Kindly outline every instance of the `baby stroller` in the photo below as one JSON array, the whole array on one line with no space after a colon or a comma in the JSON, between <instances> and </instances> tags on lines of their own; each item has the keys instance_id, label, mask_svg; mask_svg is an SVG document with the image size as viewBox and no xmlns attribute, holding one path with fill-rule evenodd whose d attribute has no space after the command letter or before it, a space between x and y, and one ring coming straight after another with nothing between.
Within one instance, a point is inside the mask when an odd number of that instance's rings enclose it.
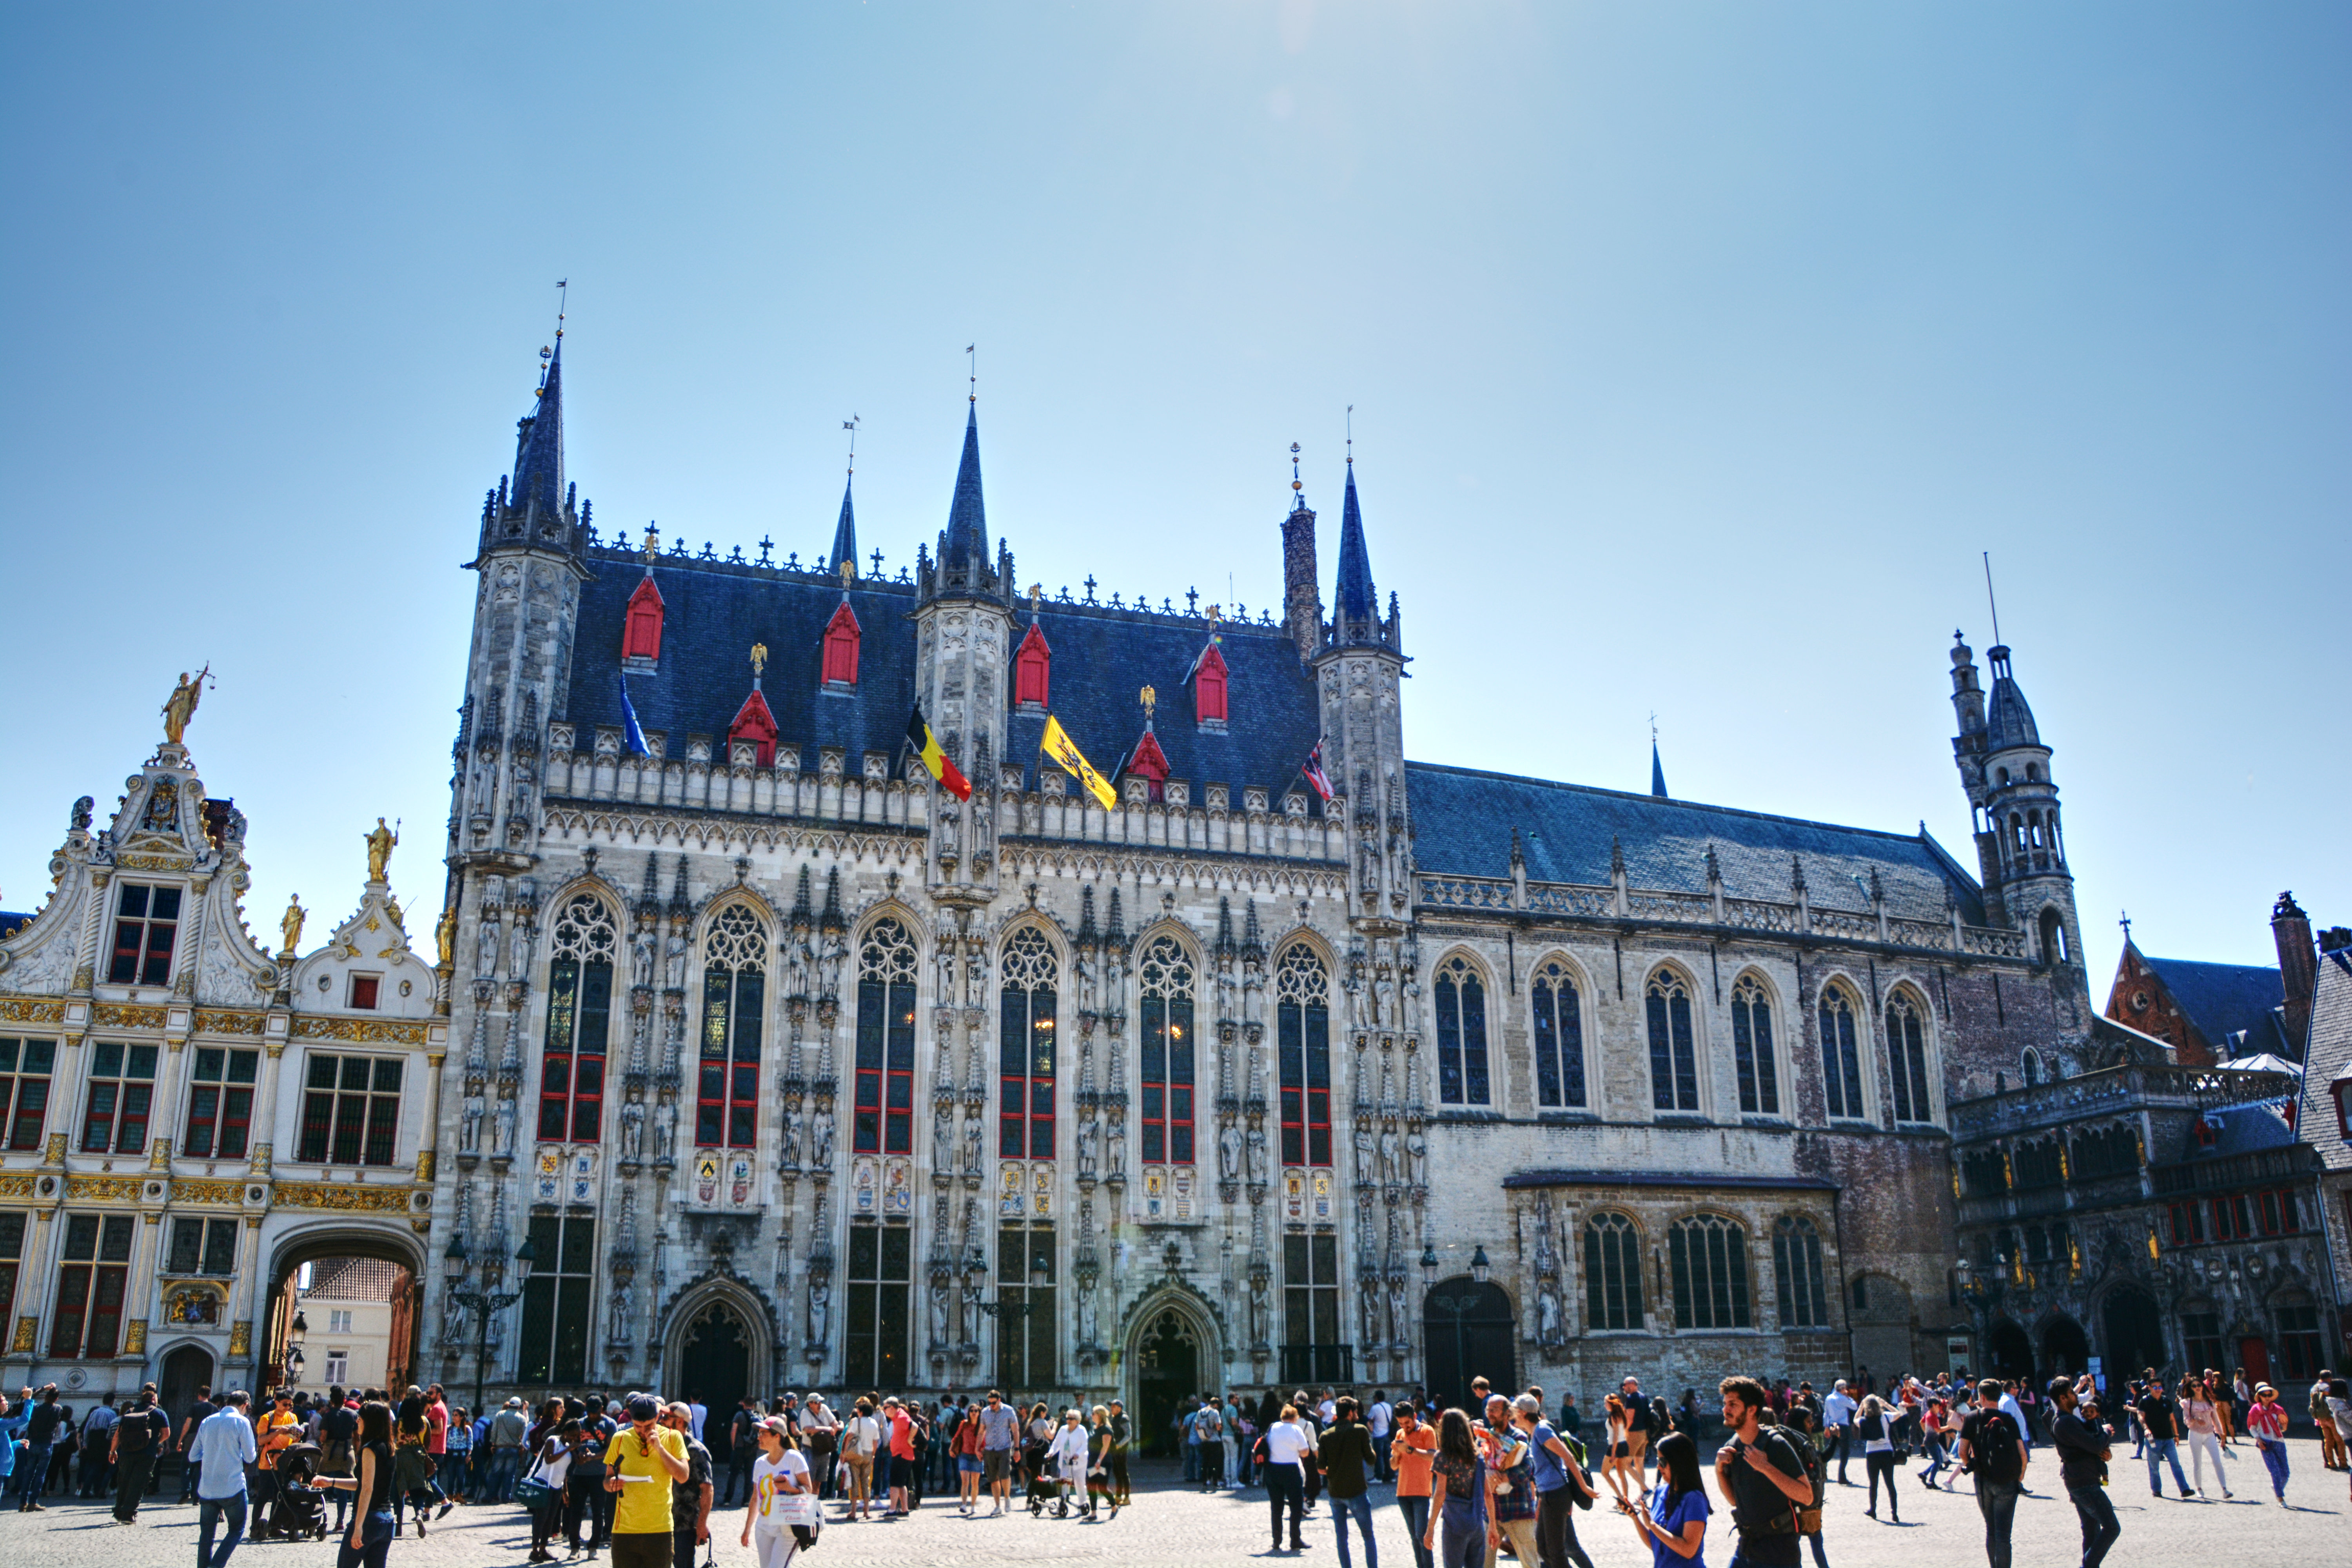
<instances>
[{"instance_id":1,"label":"baby stroller","mask_svg":"<svg viewBox=\"0 0 2352 1568\"><path fill-rule=\"evenodd\" d=\"M1033 1515L1040 1515L1047 1506L1059 1503L1062 1500L1059 1479L1052 1461L1047 1457L1047 1444L1044 1440L1032 1437L1024 1441L1023 1451L1023 1468L1027 1479L1027 1505Z\"/></svg>"},{"instance_id":2,"label":"baby stroller","mask_svg":"<svg viewBox=\"0 0 2352 1568\"><path fill-rule=\"evenodd\" d=\"M319 1446L301 1442L281 1451L275 1464L276 1496L268 1521L269 1535L289 1540L305 1537L323 1541L327 1532L324 1500L326 1489L315 1484L322 1455Z\"/></svg>"}]
</instances>

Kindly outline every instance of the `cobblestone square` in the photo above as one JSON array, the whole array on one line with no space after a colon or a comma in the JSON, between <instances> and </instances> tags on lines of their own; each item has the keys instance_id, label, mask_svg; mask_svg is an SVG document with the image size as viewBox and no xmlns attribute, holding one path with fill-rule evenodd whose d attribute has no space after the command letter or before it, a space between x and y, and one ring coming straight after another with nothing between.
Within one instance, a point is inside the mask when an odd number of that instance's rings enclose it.
<instances>
[{"instance_id":1,"label":"cobblestone square","mask_svg":"<svg viewBox=\"0 0 2352 1568\"><path fill-rule=\"evenodd\" d=\"M1108 1521L960 1515L953 1501L932 1499L908 1521L828 1524L810 1559L813 1568L969 1563L1116 1563L1139 1568L1224 1563L1268 1557L1268 1510L1262 1490L1205 1496L1182 1485L1172 1466L1139 1467L1133 1507ZM2141 1485L2146 1470L2119 1449L2111 1494L2124 1530L2110 1563L2222 1562L2278 1564L2330 1561L2341 1554L2351 1506L2345 1476L2321 1468L2315 1441L2293 1439L2287 1509L2272 1500L2264 1470L2249 1447L2234 1450L2229 1474L2236 1501L2152 1500ZM193 1561L197 1510L152 1499L132 1529L113 1527L104 1505L53 1500L44 1514L0 1513L0 1562L42 1568L163 1568ZM1832 1486L1826 1506L1825 1549L1837 1568L1926 1562L1950 1568L1983 1562L1981 1523L1968 1489L1929 1496L1910 1475L1904 1477L1901 1526L1865 1518L1865 1489ZM407 1568L481 1568L522 1563L530 1531L520 1510L465 1507L418 1540L412 1531L394 1546L391 1562ZM2080 1561L2076 1521L2047 1462L2036 1462L2015 1519L2015 1562L2019 1568L2057 1568ZM1650 1557L1623 1522L1600 1509L1576 1516L1580 1534L1598 1568L1645 1568ZM243 1545L232 1561L241 1568L331 1564L331 1542ZM1379 1560L1395 1568L1412 1563L1403 1521L1386 1487L1374 1489ZM741 1513L714 1517L715 1562L723 1568L750 1568L753 1555L737 1543ZM1301 1561L1314 1568L1337 1568L1328 1511L1308 1522ZM1730 1560L1728 1523L1719 1512L1710 1524L1706 1560L1719 1568Z\"/></svg>"}]
</instances>

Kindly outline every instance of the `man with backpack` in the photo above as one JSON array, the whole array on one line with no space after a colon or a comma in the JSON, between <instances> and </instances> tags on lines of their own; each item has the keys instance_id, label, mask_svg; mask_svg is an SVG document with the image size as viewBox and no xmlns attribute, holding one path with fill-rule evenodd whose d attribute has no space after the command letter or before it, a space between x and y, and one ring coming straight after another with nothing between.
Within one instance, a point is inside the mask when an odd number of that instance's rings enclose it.
<instances>
[{"instance_id":1,"label":"man with backpack","mask_svg":"<svg viewBox=\"0 0 2352 1568\"><path fill-rule=\"evenodd\" d=\"M1223 1464L1225 1425L1218 1396L1211 1394L1197 1413L1193 1425L1193 1436L1199 1447L1199 1465L1202 1492L1217 1490L1225 1479Z\"/></svg>"},{"instance_id":2,"label":"man with backpack","mask_svg":"<svg viewBox=\"0 0 2352 1568\"><path fill-rule=\"evenodd\" d=\"M2030 1456L2017 1421L2001 1408L2005 1392L2001 1381L1987 1377L1977 1385L1978 1406L1960 1426L1959 1452L1965 1472L1975 1477L1977 1500L1985 1526L1989 1568L2010 1568L2011 1557L2011 1537L2017 1500L2022 1489Z\"/></svg>"},{"instance_id":3,"label":"man with backpack","mask_svg":"<svg viewBox=\"0 0 2352 1568\"><path fill-rule=\"evenodd\" d=\"M751 1468L758 1455L757 1431L761 1419L752 1394L746 1394L740 1398L737 1410L730 1415L728 1430L729 1472L724 1494L718 1500L719 1508L733 1507L739 1495L749 1503Z\"/></svg>"},{"instance_id":4,"label":"man with backpack","mask_svg":"<svg viewBox=\"0 0 2352 1568\"><path fill-rule=\"evenodd\" d=\"M1722 1418L1730 1436L1717 1451L1715 1468L1719 1491L1731 1507L1738 1542L1732 1559L1733 1568L1799 1568L1801 1540L1809 1525L1805 1514L1814 1509L1815 1491L1795 1444L1788 1433L1762 1422L1770 1406L1765 1385L1753 1377L1737 1376L1721 1381Z\"/></svg>"},{"instance_id":5,"label":"man with backpack","mask_svg":"<svg viewBox=\"0 0 2352 1568\"><path fill-rule=\"evenodd\" d=\"M126 1525L135 1523L139 1506L147 1490L157 1451L170 1433L168 1419L156 1406L154 1384L144 1385L131 1408L121 1413L114 1426L110 1458L116 1472L116 1500L113 1512L117 1522Z\"/></svg>"}]
</instances>

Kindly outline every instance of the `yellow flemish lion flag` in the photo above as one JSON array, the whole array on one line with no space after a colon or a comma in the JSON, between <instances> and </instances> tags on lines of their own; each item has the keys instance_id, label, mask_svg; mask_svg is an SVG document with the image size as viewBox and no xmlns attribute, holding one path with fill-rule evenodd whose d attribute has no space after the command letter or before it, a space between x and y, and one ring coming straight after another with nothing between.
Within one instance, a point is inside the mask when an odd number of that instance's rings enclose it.
<instances>
[{"instance_id":1,"label":"yellow flemish lion flag","mask_svg":"<svg viewBox=\"0 0 2352 1568\"><path fill-rule=\"evenodd\" d=\"M1081 782L1107 811L1116 808L1117 795L1113 788L1085 757L1055 717L1049 715L1041 743L1041 750L1066 771Z\"/></svg>"}]
</instances>

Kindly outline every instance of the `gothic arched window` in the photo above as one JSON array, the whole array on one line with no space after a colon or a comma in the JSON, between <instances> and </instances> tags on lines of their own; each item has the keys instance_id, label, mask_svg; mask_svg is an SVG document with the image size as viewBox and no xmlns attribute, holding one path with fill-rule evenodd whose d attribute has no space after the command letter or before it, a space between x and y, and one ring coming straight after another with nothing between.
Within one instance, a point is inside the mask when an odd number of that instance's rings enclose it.
<instances>
[{"instance_id":1,"label":"gothic arched window","mask_svg":"<svg viewBox=\"0 0 2352 1568\"><path fill-rule=\"evenodd\" d=\"M1150 942L1141 963L1140 1108L1141 1157L1145 1163L1189 1163L1194 1159L1194 968L1183 947L1171 937L1162 936Z\"/></svg>"},{"instance_id":2,"label":"gothic arched window","mask_svg":"<svg viewBox=\"0 0 2352 1568\"><path fill-rule=\"evenodd\" d=\"M582 894L569 900L556 921L553 936L538 1135L541 1142L593 1143L599 1141L617 939L608 906L593 895Z\"/></svg>"},{"instance_id":3,"label":"gothic arched window","mask_svg":"<svg viewBox=\"0 0 2352 1568\"><path fill-rule=\"evenodd\" d=\"M1703 1215L1677 1221L1669 1233L1669 1261L1678 1329L1744 1329L1751 1326L1748 1245L1745 1230L1726 1218Z\"/></svg>"},{"instance_id":4,"label":"gothic arched window","mask_svg":"<svg viewBox=\"0 0 2352 1568\"><path fill-rule=\"evenodd\" d=\"M1055 1038L1058 963L1053 949L1041 931L1032 924L1018 930L1003 949L1002 971L1000 1068L1000 1157L1053 1159L1055 1153Z\"/></svg>"},{"instance_id":5,"label":"gothic arched window","mask_svg":"<svg viewBox=\"0 0 2352 1568\"><path fill-rule=\"evenodd\" d=\"M1887 1038L1896 1121L1923 1124L1934 1121L1922 1011L1915 998L1907 992L1896 991L1889 1001L1885 1011Z\"/></svg>"},{"instance_id":6,"label":"gothic arched window","mask_svg":"<svg viewBox=\"0 0 2352 1568\"><path fill-rule=\"evenodd\" d=\"M1823 1329L1831 1327L1826 1303L1824 1269L1818 1229L1810 1218L1785 1215L1775 1223L1773 1237L1773 1258L1781 1327Z\"/></svg>"},{"instance_id":7,"label":"gothic arched window","mask_svg":"<svg viewBox=\"0 0 2352 1568\"><path fill-rule=\"evenodd\" d=\"M696 1139L697 1146L746 1148L753 1146L764 1006L764 990L768 934L765 926L750 909L739 903L721 910L705 939L703 999Z\"/></svg>"},{"instance_id":8,"label":"gothic arched window","mask_svg":"<svg viewBox=\"0 0 2352 1568\"><path fill-rule=\"evenodd\" d=\"M1843 985L1831 984L1822 988L1818 1012L1824 1089L1830 1117L1860 1120L1866 1117L1857 1042L1856 1005L1851 994Z\"/></svg>"},{"instance_id":9,"label":"gothic arched window","mask_svg":"<svg viewBox=\"0 0 2352 1568\"><path fill-rule=\"evenodd\" d=\"M1646 1008L1654 1109L1670 1111L1696 1111L1700 1110L1690 993L1679 973L1663 968L1652 975L1646 989Z\"/></svg>"},{"instance_id":10,"label":"gothic arched window","mask_svg":"<svg viewBox=\"0 0 2352 1568\"><path fill-rule=\"evenodd\" d=\"M1440 964L1434 985L1439 1091L1442 1104L1486 1105L1490 1100L1483 982L1465 959L1454 955Z\"/></svg>"},{"instance_id":11,"label":"gothic arched window","mask_svg":"<svg viewBox=\"0 0 2352 1568\"><path fill-rule=\"evenodd\" d=\"M1567 967L1555 961L1541 965L1533 982L1534 1049L1538 1106L1580 1109L1587 1105L1580 992Z\"/></svg>"},{"instance_id":12,"label":"gothic arched window","mask_svg":"<svg viewBox=\"0 0 2352 1568\"><path fill-rule=\"evenodd\" d=\"M1283 952L1276 963L1277 1038L1281 1101L1281 1161L1286 1165L1329 1166L1331 1163L1330 1068L1328 974L1318 955L1305 942L1296 942Z\"/></svg>"},{"instance_id":13,"label":"gothic arched window","mask_svg":"<svg viewBox=\"0 0 2352 1568\"><path fill-rule=\"evenodd\" d=\"M911 1152L918 952L915 942L899 921L885 918L866 931L859 950L853 1140L854 1152L901 1153Z\"/></svg>"},{"instance_id":14,"label":"gothic arched window","mask_svg":"<svg viewBox=\"0 0 2352 1568\"><path fill-rule=\"evenodd\" d=\"M1741 1111L1745 1114L1780 1115L1780 1108L1769 999L1762 985L1751 976L1743 976L1735 985L1731 1006L1732 1030Z\"/></svg>"},{"instance_id":15,"label":"gothic arched window","mask_svg":"<svg viewBox=\"0 0 2352 1568\"><path fill-rule=\"evenodd\" d=\"M1585 1226L1585 1266L1589 1331L1637 1331L1644 1327L1639 1234L1631 1218L1620 1213L1605 1212L1592 1215Z\"/></svg>"}]
</instances>

